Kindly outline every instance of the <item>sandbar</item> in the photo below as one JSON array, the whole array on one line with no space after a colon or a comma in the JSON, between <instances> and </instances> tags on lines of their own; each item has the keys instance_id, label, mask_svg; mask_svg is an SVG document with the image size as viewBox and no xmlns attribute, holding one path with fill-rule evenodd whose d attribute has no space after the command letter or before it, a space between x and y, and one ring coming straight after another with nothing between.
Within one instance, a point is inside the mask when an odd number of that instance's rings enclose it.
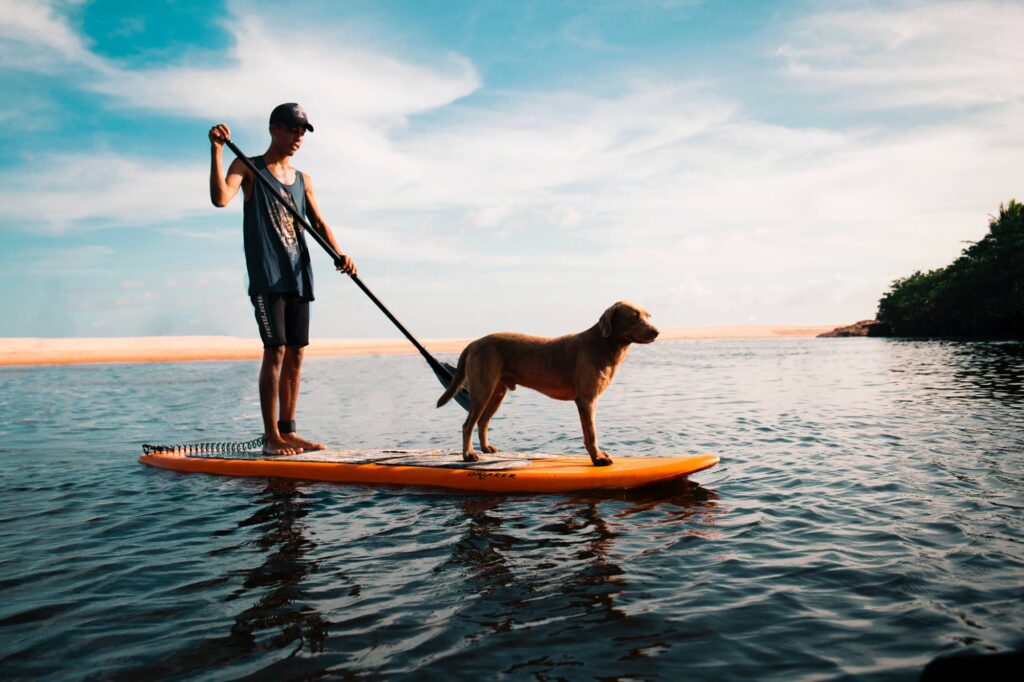
<instances>
[{"instance_id":1,"label":"sandbar","mask_svg":"<svg viewBox=\"0 0 1024 682\"><path fill-rule=\"evenodd\" d=\"M222 336L159 336L150 337L70 338L0 338L0 366L105 363L177 362L255 360L261 358L263 350L259 339ZM701 340L773 339L809 337L834 329L835 325L804 326L784 325L745 325L732 326L671 328L663 330L658 341ZM305 352L306 357L398 355L417 353L411 343L401 338L388 339L313 339ZM471 339L427 339L420 342L432 353L459 353Z\"/></svg>"}]
</instances>

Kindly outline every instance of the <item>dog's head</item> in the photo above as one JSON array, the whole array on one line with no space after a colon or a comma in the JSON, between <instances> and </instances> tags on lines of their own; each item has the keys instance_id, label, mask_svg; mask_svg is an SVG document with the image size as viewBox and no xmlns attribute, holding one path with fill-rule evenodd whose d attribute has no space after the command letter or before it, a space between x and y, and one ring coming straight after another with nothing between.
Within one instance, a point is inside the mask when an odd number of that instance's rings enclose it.
<instances>
[{"instance_id":1,"label":"dog's head","mask_svg":"<svg viewBox=\"0 0 1024 682\"><path fill-rule=\"evenodd\" d=\"M646 320L651 316L649 312L643 308L627 301L619 301L607 309L602 315L598 324L602 336L606 338L616 338L631 343L639 343L644 344L654 342L660 331Z\"/></svg>"}]
</instances>

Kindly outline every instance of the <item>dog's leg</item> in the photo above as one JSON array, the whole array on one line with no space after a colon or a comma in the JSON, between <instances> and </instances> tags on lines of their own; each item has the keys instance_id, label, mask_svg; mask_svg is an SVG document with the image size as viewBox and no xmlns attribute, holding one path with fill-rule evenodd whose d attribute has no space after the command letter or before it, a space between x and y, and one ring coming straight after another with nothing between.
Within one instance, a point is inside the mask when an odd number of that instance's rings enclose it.
<instances>
[{"instance_id":1,"label":"dog's leg","mask_svg":"<svg viewBox=\"0 0 1024 682\"><path fill-rule=\"evenodd\" d=\"M505 384L499 383L490 398L478 424L478 430L480 447L483 452L490 453L498 452L499 449L489 444L488 439L488 430L489 422L498 409L507 392Z\"/></svg>"},{"instance_id":2,"label":"dog's leg","mask_svg":"<svg viewBox=\"0 0 1024 682\"><path fill-rule=\"evenodd\" d=\"M579 397L576 401L582 426L585 446L595 466L607 466L613 462L606 452L599 451L595 426L595 416L596 400Z\"/></svg>"},{"instance_id":3,"label":"dog's leg","mask_svg":"<svg viewBox=\"0 0 1024 682\"><path fill-rule=\"evenodd\" d=\"M487 346L478 349L471 357L467 358L466 375L466 387L469 393L470 409L463 426L463 461L479 461L479 456L473 451L472 432L489 405L490 399L499 383L501 372L501 359L497 352ZM481 442L481 448L485 443Z\"/></svg>"},{"instance_id":4,"label":"dog's leg","mask_svg":"<svg viewBox=\"0 0 1024 682\"><path fill-rule=\"evenodd\" d=\"M478 402L474 400L473 393L470 393L470 409L462 428L462 452L464 461L479 461L479 457L473 449L472 434L474 428L487 406L486 402Z\"/></svg>"}]
</instances>

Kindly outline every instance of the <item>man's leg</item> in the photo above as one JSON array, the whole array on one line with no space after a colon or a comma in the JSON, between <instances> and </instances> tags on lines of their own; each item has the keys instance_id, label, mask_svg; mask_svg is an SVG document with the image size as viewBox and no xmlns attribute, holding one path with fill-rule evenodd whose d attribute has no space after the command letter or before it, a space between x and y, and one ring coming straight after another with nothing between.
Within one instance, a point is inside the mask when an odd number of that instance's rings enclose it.
<instances>
[{"instance_id":1,"label":"man's leg","mask_svg":"<svg viewBox=\"0 0 1024 682\"><path fill-rule=\"evenodd\" d=\"M282 366L286 353L284 346L275 346L264 349L263 359L259 376L259 387L261 410L264 427L264 438L263 453L267 455L292 455L297 453L296 448L283 438L278 428L276 419L277 403Z\"/></svg>"},{"instance_id":2,"label":"man's leg","mask_svg":"<svg viewBox=\"0 0 1024 682\"><path fill-rule=\"evenodd\" d=\"M279 391L280 401L280 422L294 422L301 377L301 367L303 356L303 346L285 346L284 360L282 367ZM299 436L293 432L282 433L282 438L291 446L305 451L326 449L324 445L310 441Z\"/></svg>"},{"instance_id":3,"label":"man's leg","mask_svg":"<svg viewBox=\"0 0 1024 682\"><path fill-rule=\"evenodd\" d=\"M283 439L277 424L277 413L280 375L285 354L286 332L285 309L285 298L279 294L259 294L251 297L257 322L264 347L263 359L259 376L259 387L261 410L264 427L264 439L263 454L268 455L293 455L299 451Z\"/></svg>"},{"instance_id":4,"label":"man's leg","mask_svg":"<svg viewBox=\"0 0 1024 682\"><path fill-rule=\"evenodd\" d=\"M299 392L304 347L308 345L310 310L310 302L295 295L290 295L285 298L284 316L286 339L286 348L280 387L280 414L281 424L287 429L281 429L283 438L293 447L305 451L326 449L323 445L298 436L295 432L295 415Z\"/></svg>"}]
</instances>

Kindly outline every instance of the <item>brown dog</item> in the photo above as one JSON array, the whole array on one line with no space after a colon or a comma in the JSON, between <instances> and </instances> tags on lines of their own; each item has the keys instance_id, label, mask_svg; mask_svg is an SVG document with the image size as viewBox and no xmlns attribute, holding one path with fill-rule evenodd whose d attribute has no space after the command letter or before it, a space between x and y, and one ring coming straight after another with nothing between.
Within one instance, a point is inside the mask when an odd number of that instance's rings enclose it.
<instances>
[{"instance_id":1,"label":"brown dog","mask_svg":"<svg viewBox=\"0 0 1024 682\"><path fill-rule=\"evenodd\" d=\"M652 343L660 332L646 321L650 315L646 310L626 301L620 301L608 308L594 326L583 332L550 339L511 333L490 334L469 344L461 354L452 382L437 403L438 408L447 403L465 381L470 401L470 410L462 428L462 446L464 461L479 461L472 444L472 430L477 423L481 450L488 453L498 452L496 448L488 443L487 428L508 390L514 390L518 384L534 389L552 398L575 401L579 411L586 448L595 467L612 464L612 459L598 448L594 419L596 400L611 382L618 366L624 359L631 343Z\"/></svg>"}]
</instances>

